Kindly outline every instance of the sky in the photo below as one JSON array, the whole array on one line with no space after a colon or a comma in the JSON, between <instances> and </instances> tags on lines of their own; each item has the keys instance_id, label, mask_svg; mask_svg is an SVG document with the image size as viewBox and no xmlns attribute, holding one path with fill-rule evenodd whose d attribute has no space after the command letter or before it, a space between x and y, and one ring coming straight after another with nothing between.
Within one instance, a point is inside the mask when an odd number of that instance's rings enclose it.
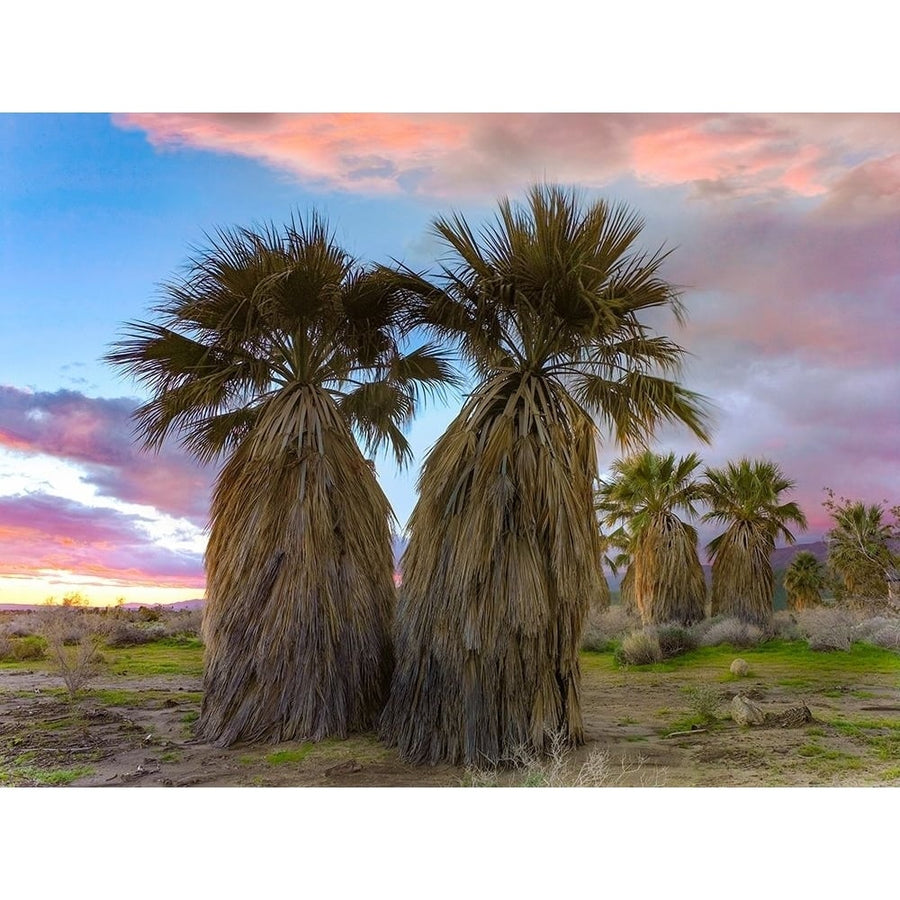
<instances>
[{"instance_id":1,"label":"sky","mask_svg":"<svg viewBox=\"0 0 900 900\"><path fill-rule=\"evenodd\" d=\"M714 466L743 455L770 457L797 483L793 494L810 521L801 541L819 540L827 528L823 488L870 502L900 502L900 365L900 114L531 113L87 114L0 114L0 603L35 602L76 589L96 603L169 601L201 596L209 495L215 467L200 468L173 443L156 455L143 453L133 442L129 415L144 394L100 360L127 320L147 318L162 281L178 274L191 249L216 227L275 222L315 209L326 215L343 247L364 261L399 260L419 270L433 266L441 250L428 231L433 217L459 209L472 222L484 221L501 194L516 198L534 181L554 181L628 205L644 218L643 247L671 249L662 274L680 287L689 321L680 327L669 314L652 322L689 351L683 381L715 404L714 441L702 446L683 429L667 429L658 436L657 449L699 453ZM379 477L402 527L413 507L418 464L461 406L455 397L426 409L409 431L417 461L402 473L385 457L377 460ZM607 440L600 457L605 467L617 454Z\"/></svg>"}]
</instances>

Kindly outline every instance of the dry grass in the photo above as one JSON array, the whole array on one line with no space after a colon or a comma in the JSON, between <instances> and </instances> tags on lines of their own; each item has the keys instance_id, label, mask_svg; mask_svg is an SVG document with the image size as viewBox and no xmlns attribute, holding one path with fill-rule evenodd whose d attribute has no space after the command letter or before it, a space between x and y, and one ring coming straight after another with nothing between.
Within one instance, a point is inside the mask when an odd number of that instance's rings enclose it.
<instances>
[{"instance_id":1,"label":"dry grass","mask_svg":"<svg viewBox=\"0 0 900 900\"><path fill-rule=\"evenodd\" d=\"M623 757L617 768L613 765L608 751L594 748L580 764L574 761L563 735L550 736L545 755L537 755L523 747L517 748L497 765L488 767L468 766L462 784L469 787L538 787L561 788L616 787L625 783L643 786L662 786L665 779L665 771L655 773L652 781L642 774L644 760L641 756L632 761Z\"/></svg>"}]
</instances>

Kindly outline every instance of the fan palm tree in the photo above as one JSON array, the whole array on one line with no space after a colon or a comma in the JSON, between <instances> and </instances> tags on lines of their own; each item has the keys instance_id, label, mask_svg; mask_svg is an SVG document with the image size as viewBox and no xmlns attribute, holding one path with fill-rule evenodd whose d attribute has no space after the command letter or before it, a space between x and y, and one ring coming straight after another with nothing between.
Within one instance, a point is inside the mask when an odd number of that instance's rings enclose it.
<instances>
[{"instance_id":1,"label":"fan palm tree","mask_svg":"<svg viewBox=\"0 0 900 900\"><path fill-rule=\"evenodd\" d=\"M210 742L226 746L236 741L314 739L372 727L382 708L392 669L391 623L395 605L390 527L393 513L353 432L373 451L388 446L401 464L412 456L403 431L421 395L452 380L446 356L428 344L404 353L401 336L415 314L393 275L381 268L362 267L337 245L325 222L315 214L306 223L220 231L191 260L183 277L164 286L156 322L131 322L107 359L148 387L153 397L135 411L139 437L148 448L158 448L171 433L201 461L223 460L214 491L206 566L204 698L197 733Z\"/></svg>"},{"instance_id":2,"label":"fan palm tree","mask_svg":"<svg viewBox=\"0 0 900 900\"><path fill-rule=\"evenodd\" d=\"M695 452L677 459L674 453L659 455L648 449L637 455L616 461L612 467L612 478L601 482L598 498L607 526L622 521L627 527L635 603L644 624L654 624L675 621L688 625L702 619L705 611L706 584L697 552L697 533L695 528L678 517L678 511L694 517L702 494L702 485L693 477L701 461Z\"/></svg>"},{"instance_id":3,"label":"fan palm tree","mask_svg":"<svg viewBox=\"0 0 900 900\"><path fill-rule=\"evenodd\" d=\"M795 502L781 502L781 495L793 487L794 482L786 478L778 465L770 461L743 458L736 463L730 461L725 467L705 469L704 498L710 509L702 518L725 526L725 531L710 542L708 547L712 560L712 615L724 614L767 629L771 626L775 585L770 557L779 536L792 545L796 540L788 528L789 523L806 528L806 518Z\"/></svg>"},{"instance_id":4,"label":"fan palm tree","mask_svg":"<svg viewBox=\"0 0 900 900\"><path fill-rule=\"evenodd\" d=\"M825 568L811 552L801 551L796 554L785 572L784 581L789 607L796 610L804 609L818 606L821 602L823 589L826 583Z\"/></svg>"},{"instance_id":5,"label":"fan palm tree","mask_svg":"<svg viewBox=\"0 0 900 900\"><path fill-rule=\"evenodd\" d=\"M437 219L432 229L450 253L436 286L421 278L420 293L428 300L425 322L442 339L456 342L477 381L462 409L428 454L419 479L419 498L408 524L409 539L397 617L397 667L382 721L382 737L408 761L496 762L523 746L542 753L553 734L573 744L582 739L578 650L589 599L609 594L601 566L604 549L594 511L598 423L610 427L622 445L641 441L662 421L679 421L706 436L703 400L668 377L677 372L684 350L668 338L652 334L639 315L657 307L681 312L674 289L658 276L663 254L644 255L634 250L642 223L626 210L598 201L583 206L575 194L557 187L534 187L521 207L502 200L495 221L476 236L462 215Z\"/></svg>"},{"instance_id":6,"label":"fan palm tree","mask_svg":"<svg viewBox=\"0 0 900 900\"><path fill-rule=\"evenodd\" d=\"M835 525L826 535L828 550L828 564L835 576L837 597L848 597L856 600L884 598L888 596L888 575L896 561L889 547L894 531L884 520L884 510L881 505L845 500L836 501L831 494L826 504Z\"/></svg>"}]
</instances>

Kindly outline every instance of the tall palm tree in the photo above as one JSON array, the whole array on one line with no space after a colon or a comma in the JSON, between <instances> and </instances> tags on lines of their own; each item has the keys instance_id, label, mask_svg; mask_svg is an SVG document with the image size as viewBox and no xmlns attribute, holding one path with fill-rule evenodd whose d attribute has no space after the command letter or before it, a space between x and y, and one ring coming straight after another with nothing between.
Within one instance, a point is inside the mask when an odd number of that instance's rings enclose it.
<instances>
[{"instance_id":1,"label":"tall palm tree","mask_svg":"<svg viewBox=\"0 0 900 900\"><path fill-rule=\"evenodd\" d=\"M888 594L888 575L897 561L890 548L893 530L884 519L884 508L880 505L842 499L836 502L831 494L826 505L835 524L826 535L828 550L828 565L835 577L837 597L857 600L886 598Z\"/></svg>"},{"instance_id":2,"label":"tall palm tree","mask_svg":"<svg viewBox=\"0 0 900 900\"><path fill-rule=\"evenodd\" d=\"M679 511L691 517L697 516L697 505L702 498L702 485L693 476L701 462L695 453L676 459L674 452L662 455L647 449L641 453L613 464L611 478L601 482L598 498L607 526L620 522L627 526L635 602L644 624L676 621L688 625L702 619L705 611L706 585L698 555L696 529L678 516Z\"/></svg>"},{"instance_id":3,"label":"tall palm tree","mask_svg":"<svg viewBox=\"0 0 900 900\"><path fill-rule=\"evenodd\" d=\"M704 493L709 509L702 519L725 526L725 531L710 542L708 548L712 558L712 613L733 616L766 629L771 626L775 585L770 557L779 536L791 545L796 540L788 528L789 523L806 528L806 518L795 502L781 502L781 495L793 487L794 482L786 478L778 465L771 461L742 459L722 467L706 469Z\"/></svg>"},{"instance_id":4,"label":"tall palm tree","mask_svg":"<svg viewBox=\"0 0 900 900\"><path fill-rule=\"evenodd\" d=\"M415 314L395 277L383 269L361 266L337 245L325 221L315 214L305 223L216 232L206 249L197 252L180 279L164 285L156 322L131 322L107 359L148 387L153 397L135 412L141 441L155 449L172 433L202 462L224 459L214 491L206 566L204 698L197 732L208 741L224 746L236 741L314 739L372 727L382 708L392 669L391 623L395 605L390 527L393 513L353 432L373 451L387 445L401 464L412 455L402 431L424 390L438 389L452 377L445 355L427 344L404 353L401 336Z\"/></svg>"},{"instance_id":5,"label":"tall palm tree","mask_svg":"<svg viewBox=\"0 0 900 900\"><path fill-rule=\"evenodd\" d=\"M791 609L804 609L818 606L821 602L823 589L826 583L825 569L819 560L811 553L807 551L801 551L794 556L784 575L784 584L787 594L788 604Z\"/></svg>"},{"instance_id":6,"label":"tall palm tree","mask_svg":"<svg viewBox=\"0 0 900 900\"><path fill-rule=\"evenodd\" d=\"M599 201L583 205L574 193L555 187L534 187L521 207L502 200L495 221L476 235L461 215L437 219L432 228L450 253L436 286L421 279L420 292L429 300L425 321L441 339L456 341L477 382L459 414L429 452L419 479L419 498L408 524L409 540L397 618L397 667L382 721L382 737L409 761L494 763L524 745L541 753L554 733L573 743L582 739L578 650L589 598L608 594L600 563L604 550L593 507L598 423L611 428L620 443L638 442L663 421L681 421L699 435L706 435L704 403L669 377L678 370L684 350L666 337L654 336L639 316L654 307L680 311L675 291L658 274L664 255L646 255L634 250L642 223L628 211Z\"/></svg>"}]
</instances>

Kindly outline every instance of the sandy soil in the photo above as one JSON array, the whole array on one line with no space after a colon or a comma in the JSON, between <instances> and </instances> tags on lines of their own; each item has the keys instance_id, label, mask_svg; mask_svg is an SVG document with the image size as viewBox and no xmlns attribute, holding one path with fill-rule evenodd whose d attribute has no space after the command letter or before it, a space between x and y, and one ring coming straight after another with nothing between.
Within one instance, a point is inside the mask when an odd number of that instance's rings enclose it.
<instances>
[{"instance_id":1,"label":"sandy soil","mask_svg":"<svg viewBox=\"0 0 900 900\"><path fill-rule=\"evenodd\" d=\"M812 688L787 687L763 671L741 681L722 682L720 672L658 673L585 667L582 697L587 743L572 754L568 765L572 774L593 754L604 753L607 765L603 783L624 786L745 786L900 785L899 733L888 726L900 723L900 677L894 675L853 676L853 683L832 682ZM200 679L184 677L97 680L91 688L135 692L126 706L87 698L70 703L47 691L58 686L59 680L42 672L0 672L0 770L13 764L41 769L90 769L71 783L78 786L131 787L190 786L459 786L472 780L463 769L448 766L420 767L406 765L369 735L315 745L290 744L217 748L192 740L192 723L199 710ZM736 692L753 698L771 719L789 707L806 704L814 720L794 728L773 724L742 728L729 719L729 703ZM713 683L719 699L716 727L670 735L691 712L685 688L698 683ZM841 719L872 722L866 733L836 726ZM516 774L500 776L500 783L515 783ZM16 783L34 783L20 777Z\"/></svg>"}]
</instances>

